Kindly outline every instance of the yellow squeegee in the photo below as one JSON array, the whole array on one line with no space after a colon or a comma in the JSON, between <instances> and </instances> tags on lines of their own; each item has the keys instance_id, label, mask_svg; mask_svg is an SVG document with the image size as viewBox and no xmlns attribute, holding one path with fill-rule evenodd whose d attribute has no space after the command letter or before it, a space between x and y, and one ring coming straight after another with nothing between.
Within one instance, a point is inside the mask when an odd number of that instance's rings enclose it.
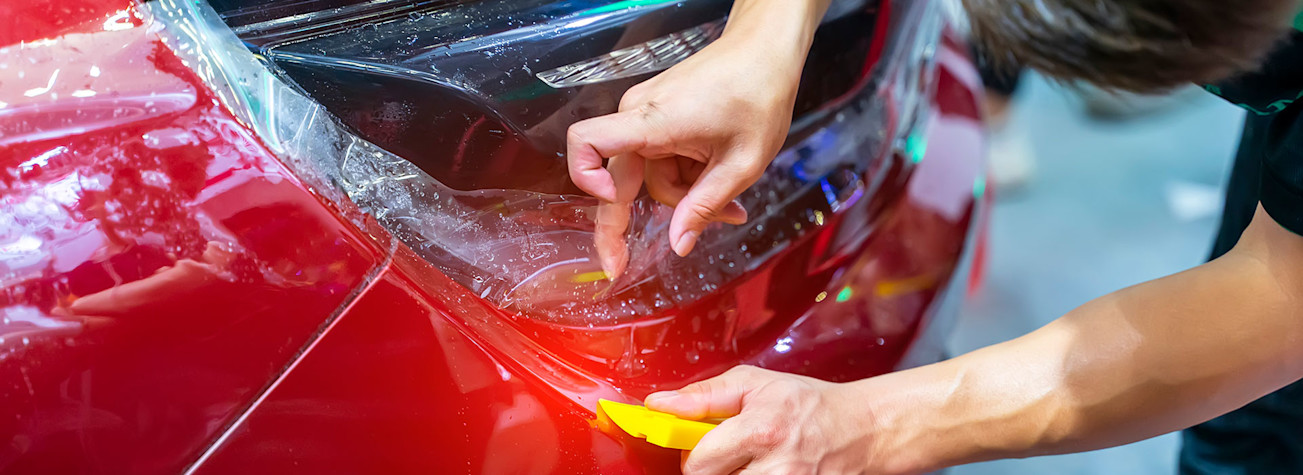
<instances>
[{"instance_id":1,"label":"yellow squeegee","mask_svg":"<svg viewBox=\"0 0 1303 475\"><path fill-rule=\"evenodd\" d=\"M682 419L670 414L650 410L643 406L620 403L599 398L598 405L599 422L604 418L632 436L645 439L650 443L661 447L684 450L692 450L705 434L718 425L712 423Z\"/></svg>"}]
</instances>

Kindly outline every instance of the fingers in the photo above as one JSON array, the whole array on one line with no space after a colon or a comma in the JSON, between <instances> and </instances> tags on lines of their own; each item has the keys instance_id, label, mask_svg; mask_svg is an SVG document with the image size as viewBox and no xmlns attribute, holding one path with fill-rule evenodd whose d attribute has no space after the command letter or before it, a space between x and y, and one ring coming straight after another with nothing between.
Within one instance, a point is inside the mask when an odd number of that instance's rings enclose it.
<instances>
[{"instance_id":1,"label":"fingers","mask_svg":"<svg viewBox=\"0 0 1303 475\"><path fill-rule=\"evenodd\" d=\"M686 457L681 466L685 475L730 474L746 466L757 454L753 449L757 445L748 443L753 439L751 425L741 413L746 395L763 385L769 378L769 372L750 366L738 366L717 377L691 384L677 391L656 393L648 396L644 401L648 408L677 415L684 418L697 419L731 417L709 432Z\"/></svg>"},{"instance_id":2,"label":"fingers","mask_svg":"<svg viewBox=\"0 0 1303 475\"><path fill-rule=\"evenodd\" d=\"M646 148L652 131L644 115L636 111L629 111L589 119L573 124L567 133L567 162L571 178L580 189L604 201L611 202L618 201L619 184L611 172L602 167L603 159L633 152Z\"/></svg>"},{"instance_id":3,"label":"fingers","mask_svg":"<svg viewBox=\"0 0 1303 475\"><path fill-rule=\"evenodd\" d=\"M763 163L744 159L739 160L727 157L723 160L709 164L704 172L675 208L670 227L670 243L675 252L681 256L686 256L695 245L700 234L708 224L723 217L731 202L757 180L763 168L753 170L750 166L738 164Z\"/></svg>"},{"instance_id":4,"label":"fingers","mask_svg":"<svg viewBox=\"0 0 1303 475\"><path fill-rule=\"evenodd\" d=\"M746 467L757 455L750 445L741 442L750 439L747 435L746 422L739 419L731 419L725 421L705 435L693 450L688 453L681 466L684 475L721 475L732 474Z\"/></svg>"},{"instance_id":5,"label":"fingers","mask_svg":"<svg viewBox=\"0 0 1303 475\"><path fill-rule=\"evenodd\" d=\"M764 370L749 366L738 366L716 377L690 384L679 390L654 393L645 398L644 403L652 410L670 413L685 418L697 420L709 418L731 417L741 413L744 395L765 381Z\"/></svg>"},{"instance_id":6,"label":"fingers","mask_svg":"<svg viewBox=\"0 0 1303 475\"><path fill-rule=\"evenodd\" d=\"M600 265L608 279L614 280L626 270L629 257L625 236L630 221L632 210L632 202L603 202L598 205L595 221L594 242Z\"/></svg>"},{"instance_id":7,"label":"fingers","mask_svg":"<svg viewBox=\"0 0 1303 475\"><path fill-rule=\"evenodd\" d=\"M567 139L568 165L571 178L579 188L602 200L597 209L594 242L600 265L609 279L615 279L625 271L629 259L627 247L624 237L629 224L632 202L637 196L643 181L643 158L636 153L648 146L650 136L656 135L645 112L634 110L598 117L579 122L570 127ZM605 168L601 164L606 157L610 157Z\"/></svg>"},{"instance_id":8,"label":"fingers","mask_svg":"<svg viewBox=\"0 0 1303 475\"><path fill-rule=\"evenodd\" d=\"M626 153L609 159L607 170L611 177L616 190L615 200L599 204L595 220L595 246L601 266L608 278L613 280L623 273L626 268L629 258L625 236L631 217L632 203L641 188L644 162L643 158L633 153Z\"/></svg>"},{"instance_id":9,"label":"fingers","mask_svg":"<svg viewBox=\"0 0 1303 475\"><path fill-rule=\"evenodd\" d=\"M775 394L782 395L784 391L776 390L788 376L751 366L738 366L718 377L695 384L673 393L659 393L648 396L645 402L650 409L674 413L681 416L729 417L704 436L682 462L682 471L688 475L705 475L741 473L797 473L810 471L782 467L796 461L780 457L776 461L772 456L790 443L790 437L795 428L781 416L791 411L793 406L786 399L774 398Z\"/></svg>"},{"instance_id":10,"label":"fingers","mask_svg":"<svg viewBox=\"0 0 1303 475\"><path fill-rule=\"evenodd\" d=\"M659 202L671 207L677 207L697 180L701 173L700 169L692 169L701 163L681 156L667 159L647 160L645 167L645 180L649 195ZM745 224L749 216L745 209L738 201L730 201L714 220L734 225Z\"/></svg>"},{"instance_id":11,"label":"fingers","mask_svg":"<svg viewBox=\"0 0 1303 475\"><path fill-rule=\"evenodd\" d=\"M578 187L607 203L628 202L635 198L643 182L643 157L667 155L672 158L651 160L652 173L646 177L649 190L657 200L675 207L669 234L671 246L678 255L685 256L692 250L705 227L715 221L738 225L746 223L746 210L733 200L758 179L766 162L739 152L729 152L721 159L710 159L698 177L700 162L676 156L665 138L664 119L656 115L656 107L648 104L641 107L572 124L568 134L568 165L571 178ZM607 225L598 227L597 246L601 263L608 276L613 278L621 273L627 260L627 251L621 252L623 245L614 235L616 231L623 233L628 224L627 218L616 218L618 207L606 207L598 213L607 218ZM604 169L602 160L613 156ZM639 159L618 159L625 154Z\"/></svg>"},{"instance_id":12,"label":"fingers","mask_svg":"<svg viewBox=\"0 0 1303 475\"><path fill-rule=\"evenodd\" d=\"M643 184L645 159L633 152L619 154L608 160L607 169L612 178L617 191L613 201L628 203L636 199Z\"/></svg>"},{"instance_id":13,"label":"fingers","mask_svg":"<svg viewBox=\"0 0 1303 475\"><path fill-rule=\"evenodd\" d=\"M673 158L647 160L645 167L645 182L649 195L657 201L671 207L676 206L687 193L691 182L696 180L686 181L680 178L679 161L677 157Z\"/></svg>"}]
</instances>

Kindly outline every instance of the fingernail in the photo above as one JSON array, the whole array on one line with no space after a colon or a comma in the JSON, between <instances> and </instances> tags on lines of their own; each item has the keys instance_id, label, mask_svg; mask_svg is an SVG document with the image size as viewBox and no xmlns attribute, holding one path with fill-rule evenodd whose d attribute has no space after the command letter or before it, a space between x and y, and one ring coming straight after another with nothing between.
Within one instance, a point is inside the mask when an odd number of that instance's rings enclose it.
<instances>
[{"instance_id":1,"label":"fingernail","mask_svg":"<svg viewBox=\"0 0 1303 475\"><path fill-rule=\"evenodd\" d=\"M692 250L699 235L698 231L692 230L694 231L687 231L681 235L678 241L674 244L673 249L679 256L684 257Z\"/></svg>"}]
</instances>

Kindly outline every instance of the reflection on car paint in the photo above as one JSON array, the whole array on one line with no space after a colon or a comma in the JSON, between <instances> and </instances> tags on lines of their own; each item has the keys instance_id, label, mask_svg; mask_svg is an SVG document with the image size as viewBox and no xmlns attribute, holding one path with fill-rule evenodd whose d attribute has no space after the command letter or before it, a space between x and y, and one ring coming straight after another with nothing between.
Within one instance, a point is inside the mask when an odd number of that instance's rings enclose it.
<instances>
[{"instance_id":1,"label":"reflection on car paint","mask_svg":"<svg viewBox=\"0 0 1303 475\"><path fill-rule=\"evenodd\" d=\"M118 10L88 17L85 28L41 38L38 32L0 48L0 200L0 408L0 472L173 473L192 459L231 418L236 417L380 264L376 251L318 201L238 123L142 20L119 3ZM52 2L33 2L9 15L38 22Z\"/></svg>"},{"instance_id":2,"label":"reflection on car paint","mask_svg":"<svg viewBox=\"0 0 1303 475\"><path fill-rule=\"evenodd\" d=\"M791 313L772 285L789 281L768 279L721 306L686 309L682 314L604 328L564 327L511 317L480 300L412 252L400 249L391 273L344 316L290 376L274 390L223 445L216 447L198 473L270 473L368 470L377 466L389 473L677 473L679 453L656 448L621 433L599 433L590 423L596 398L636 401L653 390L669 389L724 370L746 354L744 362L836 380L847 380L887 372L911 343L919 321L935 303L965 241L961 230L973 220L972 212L953 218L924 196L927 190L902 177L906 193L868 245L835 281L809 285L813 298L792 304L810 310L788 328L746 338L755 321L744 316ZM945 69L938 84L950 102L937 105L941 119L928 124L928 136L975 137L979 142L932 148L914 175L952 172L972 178L980 170L970 154L981 141L969 131L980 131L974 86L958 81ZM642 359L646 372L631 380L611 366L630 355ZM265 450L269 447L292 447L297 450ZM362 362L356 355L376 355Z\"/></svg>"},{"instance_id":3,"label":"reflection on car paint","mask_svg":"<svg viewBox=\"0 0 1303 475\"><path fill-rule=\"evenodd\" d=\"M971 192L981 138L973 84L955 78L972 67L956 60L941 65L934 112L916 123L920 135L955 138L955 146L931 146L921 162L891 155L874 174L878 192L824 193L824 183L792 207L800 219L757 224L789 235L791 243L774 251L743 243L737 252L770 256L763 266L741 258L747 273L691 302L662 305L628 319L572 320L517 313L486 301L455 265L434 265L416 238L391 250L388 232L354 209L350 197L383 221L388 209L451 200L408 163L340 129L323 110L262 73L244 77L228 56L186 42L211 38L211 48L230 47L234 37L190 37L143 19L121 28L125 2L75 29L53 28L0 51L0 120L11 104L62 112L0 123L25 136L0 146L0 208L0 248L0 471L28 472L211 473L366 471L377 467L403 473L664 473L676 470L678 454L600 431L589 423L597 396L627 401L715 374L742 361L839 381L880 374L901 360L953 273L975 212ZM574 226L563 242L586 242L584 203L535 193L513 201L494 193L453 195L475 213L533 218L535 226ZM520 240L523 227L463 236L502 246ZM476 258L521 259L513 248L468 247ZM597 282L580 269L560 272L572 285ZM193 3L157 0L150 7L198 8ZM44 14L50 0L38 0L21 13ZM476 215L453 213L440 222L451 225ZM716 254L700 253L705 262L727 268ZM836 143L836 137L815 135L810 144Z\"/></svg>"},{"instance_id":4,"label":"reflection on car paint","mask_svg":"<svg viewBox=\"0 0 1303 475\"><path fill-rule=\"evenodd\" d=\"M492 2L412 16L386 16L384 21L319 31L313 22L240 26L259 54L285 70L283 77L274 77L219 24L178 0L156 2L163 21L185 26L172 31L197 38L181 38L178 49L199 59L216 57L224 72L250 78L227 83L237 97L270 97L265 118L249 122L284 131L274 133L347 142L348 156L316 161L312 173L327 176L401 241L481 297L529 317L569 325L612 325L689 306L768 264L788 246L816 232L818 216L831 215L847 203L873 193L897 157L884 151L896 134L909 130L891 119L891 111L916 109L918 93L927 90L930 63L913 58L941 27L905 30L885 54L891 69L858 72L865 55L846 61L857 66L848 76L852 83L827 86L841 96L824 106L829 111L811 112L793 135L794 144L775 161L769 172L740 199L753 218L746 226L710 228L689 258L674 257L664 237L670 210L645 197L637 202L628 241L633 259L624 275L616 282L587 278L600 270L592 251L591 198L483 186L461 175L448 175L463 166L456 161L431 168L425 158L441 139L456 139L440 160L465 154L480 128L513 137L547 122L550 109L563 116L546 138L560 139L565 127L580 117L560 113L573 105L590 107L630 86L628 81L565 89L528 100L513 97L505 90L538 82L534 75L516 73L542 57L555 62L593 48L589 43L614 33L631 41L661 23L720 18L727 12L727 1L641 2L622 8L598 8L571 14L555 2ZM417 109L441 114L464 99L502 116L400 134L421 144L412 150L369 133L369 125L349 119L381 96L397 101L435 101ZM551 150L532 135L526 143L502 149L503 156L476 151L474 166L498 167L486 174L495 180L518 179L522 187L565 175L563 162L555 157L531 157L530 150ZM875 16L849 8L826 27L833 35L817 38L815 52L836 49L866 53L871 35L862 25ZM334 114L401 157L385 152L330 123L325 134L313 131L331 115L314 105L305 124L297 90L279 90L289 78ZM507 69L482 67L487 54L511 58ZM413 32L427 37L419 49L393 43ZM429 128L439 121L409 118L402 123ZM850 251L858 242L834 242L831 248ZM544 171L532 167L541 162L554 164ZM842 237L867 235L842 231ZM369 153L353 153L355 145Z\"/></svg>"}]
</instances>

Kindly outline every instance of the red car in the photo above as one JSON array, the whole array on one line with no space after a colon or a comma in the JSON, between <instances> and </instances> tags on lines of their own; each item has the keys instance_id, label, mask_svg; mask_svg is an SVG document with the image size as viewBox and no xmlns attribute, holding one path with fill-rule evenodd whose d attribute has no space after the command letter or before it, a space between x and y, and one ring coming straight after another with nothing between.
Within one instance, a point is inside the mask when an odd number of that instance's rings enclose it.
<instances>
[{"instance_id":1,"label":"red car","mask_svg":"<svg viewBox=\"0 0 1303 475\"><path fill-rule=\"evenodd\" d=\"M565 174L563 134L574 121L613 111L623 90L690 55L719 35L730 4L727 0L9 0L0 5L0 438L0 472L9 473L653 473L678 471L679 454L596 428L593 410L599 397L629 402L747 363L842 382L938 359L955 295L962 293L984 194L978 75L938 3L927 0L836 0L809 58L789 141L761 181L741 199L753 218L746 226L711 228L688 259L671 255L663 233L669 213L644 197L629 236L634 258L625 276L607 281L592 260L592 199L578 192Z\"/></svg>"}]
</instances>

